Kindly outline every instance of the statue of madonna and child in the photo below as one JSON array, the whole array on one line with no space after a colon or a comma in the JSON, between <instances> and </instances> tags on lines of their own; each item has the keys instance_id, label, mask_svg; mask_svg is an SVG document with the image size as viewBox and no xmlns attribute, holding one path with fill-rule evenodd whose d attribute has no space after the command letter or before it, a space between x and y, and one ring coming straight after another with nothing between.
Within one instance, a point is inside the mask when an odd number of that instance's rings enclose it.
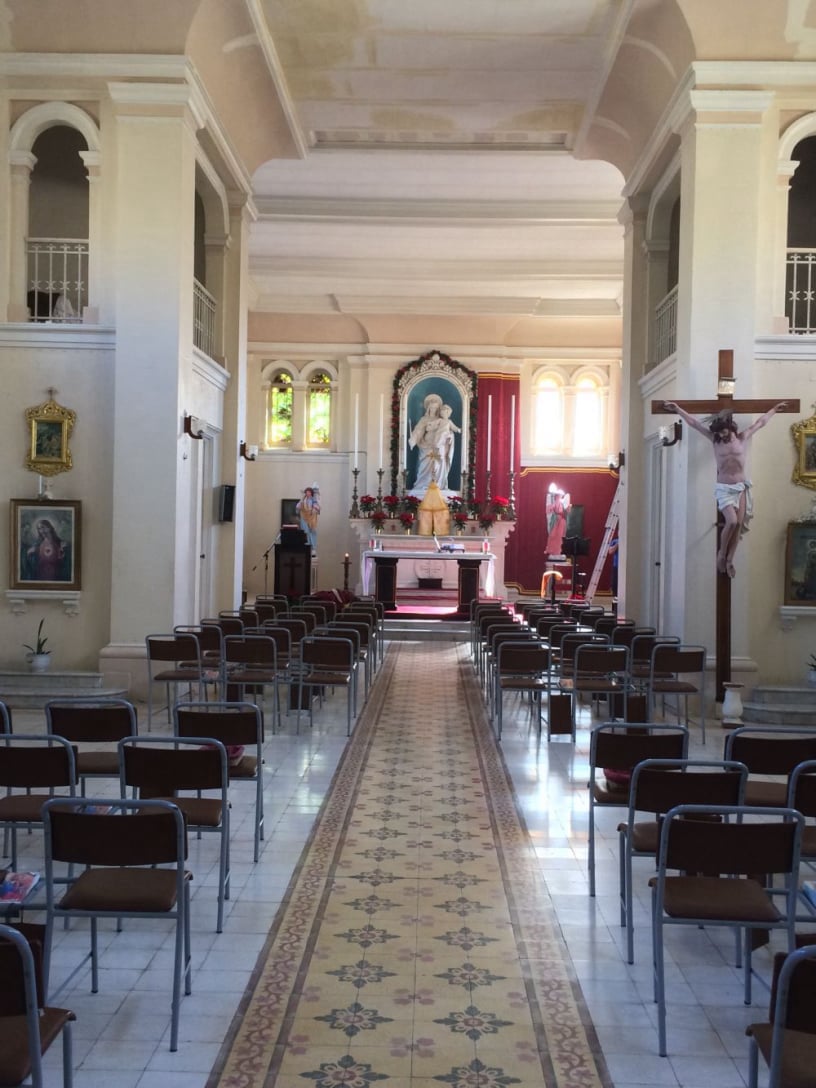
<instances>
[{"instance_id":1,"label":"statue of madonna and child","mask_svg":"<svg viewBox=\"0 0 816 1088\"><path fill-rule=\"evenodd\" d=\"M435 393L429 393L423 401L425 412L413 428L408 439L409 448L418 450L418 459L416 477L411 490L424 492L431 483L436 483L440 490L448 490L448 477L453 461L456 434L461 434L461 429L451 420L452 408L443 402L442 397Z\"/></svg>"}]
</instances>

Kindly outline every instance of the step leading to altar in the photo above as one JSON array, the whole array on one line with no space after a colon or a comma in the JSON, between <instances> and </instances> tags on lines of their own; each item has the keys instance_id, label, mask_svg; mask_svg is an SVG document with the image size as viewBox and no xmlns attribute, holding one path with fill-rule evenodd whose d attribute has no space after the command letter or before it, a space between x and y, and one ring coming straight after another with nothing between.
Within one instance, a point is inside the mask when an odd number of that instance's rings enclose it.
<instances>
[{"instance_id":1,"label":"step leading to altar","mask_svg":"<svg viewBox=\"0 0 816 1088\"><path fill-rule=\"evenodd\" d=\"M50 669L43 672L34 672L26 670L0 670L0 700L13 709L40 708L51 700L67 698L128 698L128 685L120 686L116 684L117 677L89 671L63 670Z\"/></svg>"}]
</instances>

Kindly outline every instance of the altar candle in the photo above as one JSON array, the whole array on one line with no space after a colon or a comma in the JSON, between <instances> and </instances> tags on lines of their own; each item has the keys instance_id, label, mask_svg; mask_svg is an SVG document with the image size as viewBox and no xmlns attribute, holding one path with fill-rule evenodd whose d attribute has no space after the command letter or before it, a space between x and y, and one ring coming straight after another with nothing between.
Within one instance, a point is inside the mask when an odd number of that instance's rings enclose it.
<instances>
[{"instance_id":1,"label":"altar candle","mask_svg":"<svg viewBox=\"0 0 816 1088\"><path fill-rule=\"evenodd\" d=\"M511 395L511 409L510 432L510 472L514 471L515 432L515 395Z\"/></svg>"},{"instance_id":2,"label":"altar candle","mask_svg":"<svg viewBox=\"0 0 816 1088\"><path fill-rule=\"evenodd\" d=\"M359 429L359 393L355 393L355 400L354 433L354 455L353 464L354 470L358 468Z\"/></svg>"},{"instance_id":3,"label":"altar candle","mask_svg":"<svg viewBox=\"0 0 816 1088\"><path fill-rule=\"evenodd\" d=\"M492 395L488 395L487 429L486 469L489 473L491 469L491 455L492 433Z\"/></svg>"},{"instance_id":4,"label":"altar candle","mask_svg":"<svg viewBox=\"0 0 816 1088\"><path fill-rule=\"evenodd\" d=\"M383 469L383 449L384 427L384 394L380 394L379 423L379 461L378 468Z\"/></svg>"}]
</instances>

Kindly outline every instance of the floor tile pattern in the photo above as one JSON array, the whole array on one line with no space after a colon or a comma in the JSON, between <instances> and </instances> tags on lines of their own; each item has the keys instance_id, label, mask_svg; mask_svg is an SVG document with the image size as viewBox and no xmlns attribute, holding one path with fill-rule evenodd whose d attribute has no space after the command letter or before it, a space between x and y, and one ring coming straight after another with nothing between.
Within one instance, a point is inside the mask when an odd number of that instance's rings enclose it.
<instances>
[{"instance_id":1,"label":"floor tile pattern","mask_svg":"<svg viewBox=\"0 0 816 1088\"><path fill-rule=\"evenodd\" d=\"M460 1088L502 1088L513 1085L565 1088L608 1088L610 1083L534 850L516 804L510 779L488 728L473 670L460 644L392 643L382 673L344 755L211 1078L208 1088L286 1088L311 1082L317 1088L447 1084Z\"/></svg>"}]
</instances>

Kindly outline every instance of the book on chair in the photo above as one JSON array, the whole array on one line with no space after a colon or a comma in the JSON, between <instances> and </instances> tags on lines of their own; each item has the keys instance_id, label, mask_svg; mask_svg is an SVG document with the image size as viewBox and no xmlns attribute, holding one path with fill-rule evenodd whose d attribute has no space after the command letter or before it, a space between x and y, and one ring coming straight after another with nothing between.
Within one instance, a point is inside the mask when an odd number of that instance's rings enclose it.
<instances>
[{"instance_id":1,"label":"book on chair","mask_svg":"<svg viewBox=\"0 0 816 1088\"><path fill-rule=\"evenodd\" d=\"M40 882L40 872L18 872L7 870L0 870L0 904L22 905L34 888Z\"/></svg>"}]
</instances>

